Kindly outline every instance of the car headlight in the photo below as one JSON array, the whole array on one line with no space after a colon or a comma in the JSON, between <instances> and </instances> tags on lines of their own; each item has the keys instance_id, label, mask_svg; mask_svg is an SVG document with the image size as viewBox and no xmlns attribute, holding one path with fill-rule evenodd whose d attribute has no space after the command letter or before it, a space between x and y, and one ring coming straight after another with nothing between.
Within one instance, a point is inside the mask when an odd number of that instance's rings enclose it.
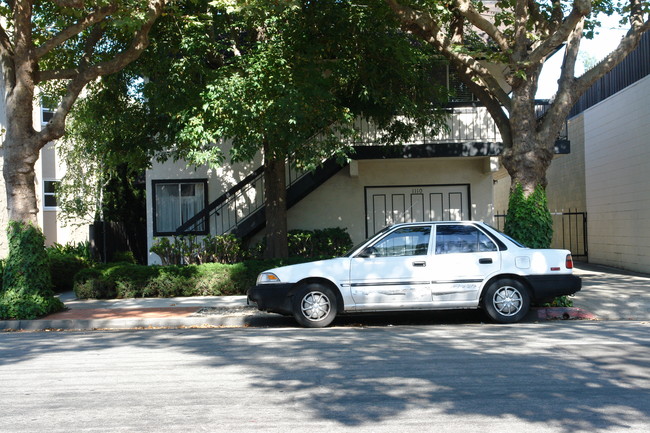
<instances>
[{"instance_id":1,"label":"car headlight","mask_svg":"<svg viewBox=\"0 0 650 433\"><path fill-rule=\"evenodd\" d=\"M260 273L257 279L257 284L261 284L276 283L280 282L280 279L274 274L270 272L264 272Z\"/></svg>"}]
</instances>

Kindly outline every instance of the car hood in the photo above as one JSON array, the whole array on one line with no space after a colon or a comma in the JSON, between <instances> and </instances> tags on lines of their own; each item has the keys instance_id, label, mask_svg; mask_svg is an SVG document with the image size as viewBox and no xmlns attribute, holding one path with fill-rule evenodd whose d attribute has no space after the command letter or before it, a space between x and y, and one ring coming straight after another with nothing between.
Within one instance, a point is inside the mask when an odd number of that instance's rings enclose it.
<instances>
[{"instance_id":1,"label":"car hood","mask_svg":"<svg viewBox=\"0 0 650 433\"><path fill-rule=\"evenodd\" d=\"M349 274L349 258L341 257L343 258L336 258L279 267L266 271L273 273L279 278L281 282L288 283L296 282L311 277L321 277L333 280L340 280L342 276Z\"/></svg>"}]
</instances>

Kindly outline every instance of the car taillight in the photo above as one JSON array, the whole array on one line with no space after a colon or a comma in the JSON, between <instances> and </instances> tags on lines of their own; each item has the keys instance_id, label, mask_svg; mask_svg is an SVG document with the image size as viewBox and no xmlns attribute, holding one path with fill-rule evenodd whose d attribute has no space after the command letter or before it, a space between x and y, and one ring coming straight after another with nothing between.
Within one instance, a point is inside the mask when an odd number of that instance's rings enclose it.
<instances>
[{"instance_id":1,"label":"car taillight","mask_svg":"<svg viewBox=\"0 0 650 433\"><path fill-rule=\"evenodd\" d=\"M566 268L569 269L573 269L573 264L572 255L570 254L569 253L566 257Z\"/></svg>"}]
</instances>

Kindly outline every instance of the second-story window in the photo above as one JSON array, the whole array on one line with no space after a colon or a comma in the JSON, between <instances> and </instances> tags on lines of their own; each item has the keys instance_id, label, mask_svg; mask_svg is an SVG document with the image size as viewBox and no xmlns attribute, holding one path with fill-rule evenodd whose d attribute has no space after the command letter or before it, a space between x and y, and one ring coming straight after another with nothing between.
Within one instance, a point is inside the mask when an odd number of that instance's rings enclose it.
<instances>
[{"instance_id":1,"label":"second-story window","mask_svg":"<svg viewBox=\"0 0 650 433\"><path fill-rule=\"evenodd\" d=\"M43 180L43 205L44 209L53 210L57 208L56 185L60 182L57 180Z\"/></svg>"}]
</instances>

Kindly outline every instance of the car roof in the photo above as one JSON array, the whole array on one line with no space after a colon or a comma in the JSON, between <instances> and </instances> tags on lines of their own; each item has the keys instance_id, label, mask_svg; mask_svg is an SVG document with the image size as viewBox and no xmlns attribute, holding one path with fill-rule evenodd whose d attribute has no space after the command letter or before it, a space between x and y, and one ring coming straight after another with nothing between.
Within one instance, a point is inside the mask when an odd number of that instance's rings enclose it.
<instances>
[{"instance_id":1,"label":"car roof","mask_svg":"<svg viewBox=\"0 0 650 433\"><path fill-rule=\"evenodd\" d=\"M427 224L441 225L442 224L461 224L482 225L486 225L484 222L480 221L460 220L462 221L453 221L423 221L417 222L399 223L388 226L390 228L405 226L409 226Z\"/></svg>"}]
</instances>

